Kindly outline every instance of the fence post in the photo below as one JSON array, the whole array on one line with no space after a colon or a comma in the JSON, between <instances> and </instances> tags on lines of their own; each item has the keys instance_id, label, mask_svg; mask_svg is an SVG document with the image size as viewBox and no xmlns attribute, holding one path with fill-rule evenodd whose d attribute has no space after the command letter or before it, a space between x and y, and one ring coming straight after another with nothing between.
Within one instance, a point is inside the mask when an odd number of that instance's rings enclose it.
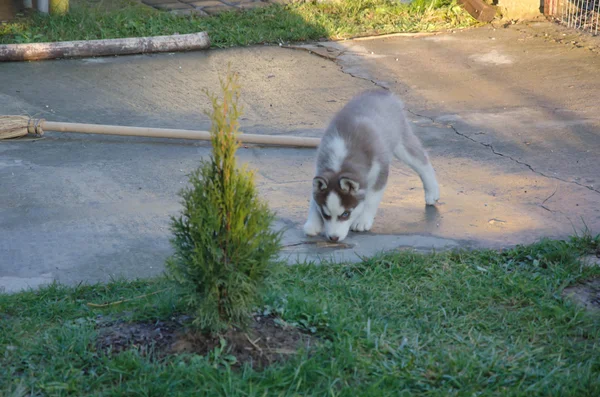
<instances>
[{"instance_id":1,"label":"fence post","mask_svg":"<svg viewBox=\"0 0 600 397\"><path fill-rule=\"evenodd\" d=\"M549 16L555 16L557 12L559 0L544 0L544 4L543 9L544 15Z\"/></svg>"}]
</instances>

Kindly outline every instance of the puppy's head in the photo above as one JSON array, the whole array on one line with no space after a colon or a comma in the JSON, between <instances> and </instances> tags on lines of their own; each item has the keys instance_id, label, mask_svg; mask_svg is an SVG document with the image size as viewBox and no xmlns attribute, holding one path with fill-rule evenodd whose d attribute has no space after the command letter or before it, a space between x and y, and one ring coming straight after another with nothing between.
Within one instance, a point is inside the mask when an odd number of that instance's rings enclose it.
<instances>
[{"instance_id":1,"label":"puppy's head","mask_svg":"<svg viewBox=\"0 0 600 397\"><path fill-rule=\"evenodd\" d=\"M351 225L363 210L365 193L357 179L349 175L330 175L325 174L316 176L313 180L313 196L316 203L324 224L324 233L328 239L335 242L341 241L347 237Z\"/></svg>"}]
</instances>

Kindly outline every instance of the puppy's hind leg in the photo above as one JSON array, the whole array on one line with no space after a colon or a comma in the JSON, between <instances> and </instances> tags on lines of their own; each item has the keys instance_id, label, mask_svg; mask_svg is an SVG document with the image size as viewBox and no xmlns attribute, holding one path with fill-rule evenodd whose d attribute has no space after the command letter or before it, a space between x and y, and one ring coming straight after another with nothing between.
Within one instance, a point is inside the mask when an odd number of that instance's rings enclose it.
<instances>
[{"instance_id":1,"label":"puppy's hind leg","mask_svg":"<svg viewBox=\"0 0 600 397\"><path fill-rule=\"evenodd\" d=\"M316 203L313 198L311 198L309 211L307 220L303 228L305 234L309 236L316 236L322 232L323 228L323 221L320 214Z\"/></svg>"},{"instance_id":2,"label":"puppy's hind leg","mask_svg":"<svg viewBox=\"0 0 600 397\"><path fill-rule=\"evenodd\" d=\"M406 121L406 126L402 135L402 139L394 149L394 155L413 169L419 176L423 183L425 194L425 201L427 205L434 205L440 197L439 187L434 169L424 148L419 140L410 129L410 125Z\"/></svg>"}]
</instances>

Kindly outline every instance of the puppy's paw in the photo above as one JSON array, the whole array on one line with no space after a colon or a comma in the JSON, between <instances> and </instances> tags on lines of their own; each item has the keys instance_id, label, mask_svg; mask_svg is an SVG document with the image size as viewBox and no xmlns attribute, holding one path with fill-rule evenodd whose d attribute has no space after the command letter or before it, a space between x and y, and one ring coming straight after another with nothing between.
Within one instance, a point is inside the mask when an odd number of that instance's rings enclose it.
<instances>
[{"instance_id":1,"label":"puppy's paw","mask_svg":"<svg viewBox=\"0 0 600 397\"><path fill-rule=\"evenodd\" d=\"M436 184L433 189L427 190L425 192L425 199L426 205L435 205L435 203L439 200L440 196L439 186Z\"/></svg>"},{"instance_id":2,"label":"puppy's paw","mask_svg":"<svg viewBox=\"0 0 600 397\"><path fill-rule=\"evenodd\" d=\"M308 221L304 224L303 229L304 233L308 236L314 237L315 236L319 235L322 231L322 227L321 223Z\"/></svg>"},{"instance_id":3,"label":"puppy's paw","mask_svg":"<svg viewBox=\"0 0 600 397\"><path fill-rule=\"evenodd\" d=\"M361 216L353 223L351 225L350 229L355 232L364 232L369 231L372 227L374 221L374 217L368 216Z\"/></svg>"}]
</instances>

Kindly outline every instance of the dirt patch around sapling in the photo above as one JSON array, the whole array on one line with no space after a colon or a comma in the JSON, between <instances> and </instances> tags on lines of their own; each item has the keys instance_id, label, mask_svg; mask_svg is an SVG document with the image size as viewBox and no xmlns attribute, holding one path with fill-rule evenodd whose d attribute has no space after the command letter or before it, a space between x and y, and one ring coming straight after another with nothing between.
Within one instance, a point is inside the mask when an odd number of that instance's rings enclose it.
<instances>
[{"instance_id":1,"label":"dirt patch around sapling","mask_svg":"<svg viewBox=\"0 0 600 397\"><path fill-rule=\"evenodd\" d=\"M97 350L109 354L117 354L129 349L137 349L142 355L157 359L164 359L170 356L186 353L197 354L202 356L213 355L217 349L221 357L234 357L235 360L227 359L233 367L239 367L248 362L255 368L261 368L277 362L283 362L295 356L302 349L310 349L314 344L315 338L273 316L254 315L252 322L246 330L234 328L219 336L207 336L189 328L191 319L187 316L182 316L163 321L127 322L121 320L113 322L98 322L98 337L96 343Z\"/></svg>"},{"instance_id":2,"label":"dirt patch around sapling","mask_svg":"<svg viewBox=\"0 0 600 397\"><path fill-rule=\"evenodd\" d=\"M111 321L106 319L97 322L98 336L96 342L97 350L110 354L118 354L126 350L134 348L139 350L143 356L153 355L160 357L164 356L164 352L176 341L179 330L183 329L184 323L177 318L174 318L168 321L157 321L129 322L122 320Z\"/></svg>"}]
</instances>

